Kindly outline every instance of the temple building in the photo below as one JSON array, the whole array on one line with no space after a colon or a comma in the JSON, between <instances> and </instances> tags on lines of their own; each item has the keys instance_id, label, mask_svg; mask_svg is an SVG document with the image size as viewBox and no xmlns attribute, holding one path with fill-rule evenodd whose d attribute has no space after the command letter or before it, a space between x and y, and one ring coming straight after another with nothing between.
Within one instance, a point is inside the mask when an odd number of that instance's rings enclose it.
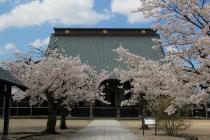
<instances>
[{"instance_id":1,"label":"temple building","mask_svg":"<svg viewBox=\"0 0 210 140\"><path fill-rule=\"evenodd\" d=\"M92 66L99 72L105 70L112 72L113 68L119 67L124 67L124 64L117 61L118 57L116 53L112 50L121 47L128 49L132 53L154 60L164 58L164 52L161 47L157 49L153 49L153 45L161 45L156 43L152 40L160 38L159 34L151 29L135 28L55 28L53 33L51 35L49 44L47 49L58 49L63 55L72 56L79 56L82 62ZM105 87L103 91L105 94L105 99L111 103L109 104L105 104L96 100L91 104L88 102L80 102L72 107L72 111L68 113L73 117L137 117L141 115L141 111L138 106L130 106L124 107L120 106L122 100L129 98L129 94L124 95L124 90L130 88L130 82L123 83L123 88L119 88L120 82L115 76L111 75L109 79L106 80L101 83ZM27 99L25 99L19 103L15 102L12 102L11 107L11 116L33 116L48 115L48 107L46 102L40 106L36 106L30 107L27 102ZM4 100L0 95L0 114L4 113L3 112ZM205 116L205 112L199 110L192 115L196 116ZM210 116L210 104L208 104L208 116Z\"/></svg>"},{"instance_id":2,"label":"temple building","mask_svg":"<svg viewBox=\"0 0 210 140\"><path fill-rule=\"evenodd\" d=\"M164 57L164 53L161 48L157 49L151 49L155 45L161 45L157 44L153 41L154 38L158 39L160 35L151 29L138 29L102 28L71 28L55 28L51 36L49 44L49 48L52 49L56 48L65 55L70 56L79 56L82 62L82 63L86 63L92 66L99 72L103 70L107 70L111 73L113 69L119 67L119 66L123 67L123 64L117 61L118 58L116 53L112 50L119 47L123 47L127 49L131 52L135 54L143 56L147 58L155 60L160 59ZM123 94L124 90L119 88L120 82L118 79L111 75L110 78L102 82L104 86L105 99L111 103L109 104L104 104L96 100L91 106L88 102L80 102L72 109L71 114L72 116L89 117L87 116L102 117L137 117L139 114L139 108L135 106L129 107L121 107L121 101L129 97ZM129 88L130 84L129 82L123 84L123 88L125 89Z\"/></svg>"}]
</instances>

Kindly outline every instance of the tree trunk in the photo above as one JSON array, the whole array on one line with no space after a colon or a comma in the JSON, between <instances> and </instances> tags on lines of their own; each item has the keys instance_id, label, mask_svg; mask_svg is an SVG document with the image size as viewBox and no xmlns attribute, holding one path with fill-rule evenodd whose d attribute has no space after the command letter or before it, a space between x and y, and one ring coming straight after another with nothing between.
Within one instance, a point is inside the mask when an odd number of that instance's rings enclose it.
<instances>
[{"instance_id":1,"label":"tree trunk","mask_svg":"<svg viewBox=\"0 0 210 140\"><path fill-rule=\"evenodd\" d=\"M64 109L63 105L61 108L60 106L61 120L60 125L60 129L67 129L66 120L67 111L65 107Z\"/></svg>"},{"instance_id":2,"label":"tree trunk","mask_svg":"<svg viewBox=\"0 0 210 140\"><path fill-rule=\"evenodd\" d=\"M49 134L56 134L55 128L56 126L56 120L57 122L56 115L57 107L55 103L54 102L53 97L50 96L46 94L48 96L46 96L48 100L48 104L50 108L49 107L49 111L47 123L47 127L45 131L44 132L44 133Z\"/></svg>"},{"instance_id":3,"label":"tree trunk","mask_svg":"<svg viewBox=\"0 0 210 140\"><path fill-rule=\"evenodd\" d=\"M56 117L56 107L50 107L49 112L47 123L47 127L44 133L49 134L56 134L55 128L56 126L56 120L57 122Z\"/></svg>"}]
</instances>

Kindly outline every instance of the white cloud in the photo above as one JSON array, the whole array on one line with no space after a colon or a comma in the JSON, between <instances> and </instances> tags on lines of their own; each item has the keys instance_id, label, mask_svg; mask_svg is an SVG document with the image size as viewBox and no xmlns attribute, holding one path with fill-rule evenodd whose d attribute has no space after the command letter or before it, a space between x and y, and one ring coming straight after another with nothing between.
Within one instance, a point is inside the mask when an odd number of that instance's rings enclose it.
<instances>
[{"instance_id":1,"label":"white cloud","mask_svg":"<svg viewBox=\"0 0 210 140\"><path fill-rule=\"evenodd\" d=\"M4 56L13 55L16 53L21 52L15 45L16 44L14 44L10 42L11 43L8 43L4 45L1 47L0 48L0 55L6 55Z\"/></svg>"},{"instance_id":2,"label":"white cloud","mask_svg":"<svg viewBox=\"0 0 210 140\"><path fill-rule=\"evenodd\" d=\"M16 46L12 43L7 43L9 44L4 45L4 49L8 51L11 51L16 49Z\"/></svg>"},{"instance_id":3,"label":"white cloud","mask_svg":"<svg viewBox=\"0 0 210 140\"><path fill-rule=\"evenodd\" d=\"M45 48L48 44L50 39L50 37L46 37L48 38L41 39L37 39L31 43L29 43L29 46L36 48L39 48L44 46Z\"/></svg>"},{"instance_id":4,"label":"white cloud","mask_svg":"<svg viewBox=\"0 0 210 140\"><path fill-rule=\"evenodd\" d=\"M7 1L8 0L0 0L0 3L3 3Z\"/></svg>"},{"instance_id":5,"label":"white cloud","mask_svg":"<svg viewBox=\"0 0 210 140\"><path fill-rule=\"evenodd\" d=\"M21 0L15 0L13 4L16 5L21 4Z\"/></svg>"},{"instance_id":6,"label":"white cloud","mask_svg":"<svg viewBox=\"0 0 210 140\"><path fill-rule=\"evenodd\" d=\"M18 49L16 49L14 53L17 54L18 53L22 53L22 51Z\"/></svg>"},{"instance_id":7,"label":"white cloud","mask_svg":"<svg viewBox=\"0 0 210 140\"><path fill-rule=\"evenodd\" d=\"M166 52L172 52L170 53L177 52L178 51L174 45L170 45L172 46L168 46L165 48Z\"/></svg>"},{"instance_id":8,"label":"white cloud","mask_svg":"<svg viewBox=\"0 0 210 140\"><path fill-rule=\"evenodd\" d=\"M18 27L37 26L41 25L45 23L59 23L68 25L77 24L93 24L99 22L99 21L109 19L109 15L106 13L99 13L93 10L94 2L94 0L58 0L60 1L54 0L34 0L27 3L19 4L15 6L12 10L7 13L0 15L0 30L7 29L5 28L12 27Z\"/></svg>"},{"instance_id":9,"label":"white cloud","mask_svg":"<svg viewBox=\"0 0 210 140\"><path fill-rule=\"evenodd\" d=\"M142 12L132 12L135 11L141 6L141 4L140 0L112 0L111 7L112 12L114 13L118 13L126 16L128 20L129 23L146 23L152 21L149 19L145 19Z\"/></svg>"}]
</instances>

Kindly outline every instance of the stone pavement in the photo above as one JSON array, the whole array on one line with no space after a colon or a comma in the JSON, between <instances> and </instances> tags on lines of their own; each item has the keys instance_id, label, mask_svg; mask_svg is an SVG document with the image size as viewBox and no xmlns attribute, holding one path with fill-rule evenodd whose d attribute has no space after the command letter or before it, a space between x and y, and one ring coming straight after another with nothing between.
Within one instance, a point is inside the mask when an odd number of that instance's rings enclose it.
<instances>
[{"instance_id":1,"label":"stone pavement","mask_svg":"<svg viewBox=\"0 0 210 140\"><path fill-rule=\"evenodd\" d=\"M69 139L74 140L139 140L136 135L131 132L131 131L126 128L125 128L116 120L93 120L88 126L80 130Z\"/></svg>"}]
</instances>

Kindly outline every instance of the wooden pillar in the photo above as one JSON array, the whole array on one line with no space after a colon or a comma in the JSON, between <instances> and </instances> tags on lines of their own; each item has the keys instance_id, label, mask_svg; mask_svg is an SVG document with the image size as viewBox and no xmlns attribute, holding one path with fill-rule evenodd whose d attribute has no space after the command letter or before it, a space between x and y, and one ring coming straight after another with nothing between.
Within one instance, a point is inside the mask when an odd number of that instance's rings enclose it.
<instances>
[{"instance_id":1,"label":"wooden pillar","mask_svg":"<svg viewBox=\"0 0 210 140\"><path fill-rule=\"evenodd\" d=\"M144 129L145 129L144 125L145 127L144 118L142 115L142 126L141 126L143 131L142 132L144 137Z\"/></svg>"},{"instance_id":2,"label":"wooden pillar","mask_svg":"<svg viewBox=\"0 0 210 140\"><path fill-rule=\"evenodd\" d=\"M33 109L31 105L30 107L30 117L32 117L33 113Z\"/></svg>"},{"instance_id":3,"label":"wooden pillar","mask_svg":"<svg viewBox=\"0 0 210 140\"><path fill-rule=\"evenodd\" d=\"M16 109L16 116L18 116L19 115L18 110L18 102L15 104L17 104Z\"/></svg>"},{"instance_id":4,"label":"wooden pillar","mask_svg":"<svg viewBox=\"0 0 210 140\"><path fill-rule=\"evenodd\" d=\"M4 116L5 103L5 96L3 96L3 109L2 116Z\"/></svg>"},{"instance_id":5,"label":"wooden pillar","mask_svg":"<svg viewBox=\"0 0 210 140\"><path fill-rule=\"evenodd\" d=\"M115 110L117 111L116 114L117 114L116 117L120 117L120 108L119 107Z\"/></svg>"},{"instance_id":6,"label":"wooden pillar","mask_svg":"<svg viewBox=\"0 0 210 140\"><path fill-rule=\"evenodd\" d=\"M5 106L4 111L4 122L3 131L3 135L8 135L9 127L9 120L10 108L11 94L11 86L7 85L5 85L5 93L4 91L5 97L5 103L4 108Z\"/></svg>"},{"instance_id":7,"label":"wooden pillar","mask_svg":"<svg viewBox=\"0 0 210 140\"><path fill-rule=\"evenodd\" d=\"M208 118L208 103L206 103L205 106L205 117Z\"/></svg>"},{"instance_id":8,"label":"wooden pillar","mask_svg":"<svg viewBox=\"0 0 210 140\"><path fill-rule=\"evenodd\" d=\"M139 118L142 117L143 114L142 109L142 105L138 105L138 116Z\"/></svg>"},{"instance_id":9,"label":"wooden pillar","mask_svg":"<svg viewBox=\"0 0 210 140\"><path fill-rule=\"evenodd\" d=\"M90 113L89 117L93 117L93 103L91 99L90 101Z\"/></svg>"}]
</instances>

